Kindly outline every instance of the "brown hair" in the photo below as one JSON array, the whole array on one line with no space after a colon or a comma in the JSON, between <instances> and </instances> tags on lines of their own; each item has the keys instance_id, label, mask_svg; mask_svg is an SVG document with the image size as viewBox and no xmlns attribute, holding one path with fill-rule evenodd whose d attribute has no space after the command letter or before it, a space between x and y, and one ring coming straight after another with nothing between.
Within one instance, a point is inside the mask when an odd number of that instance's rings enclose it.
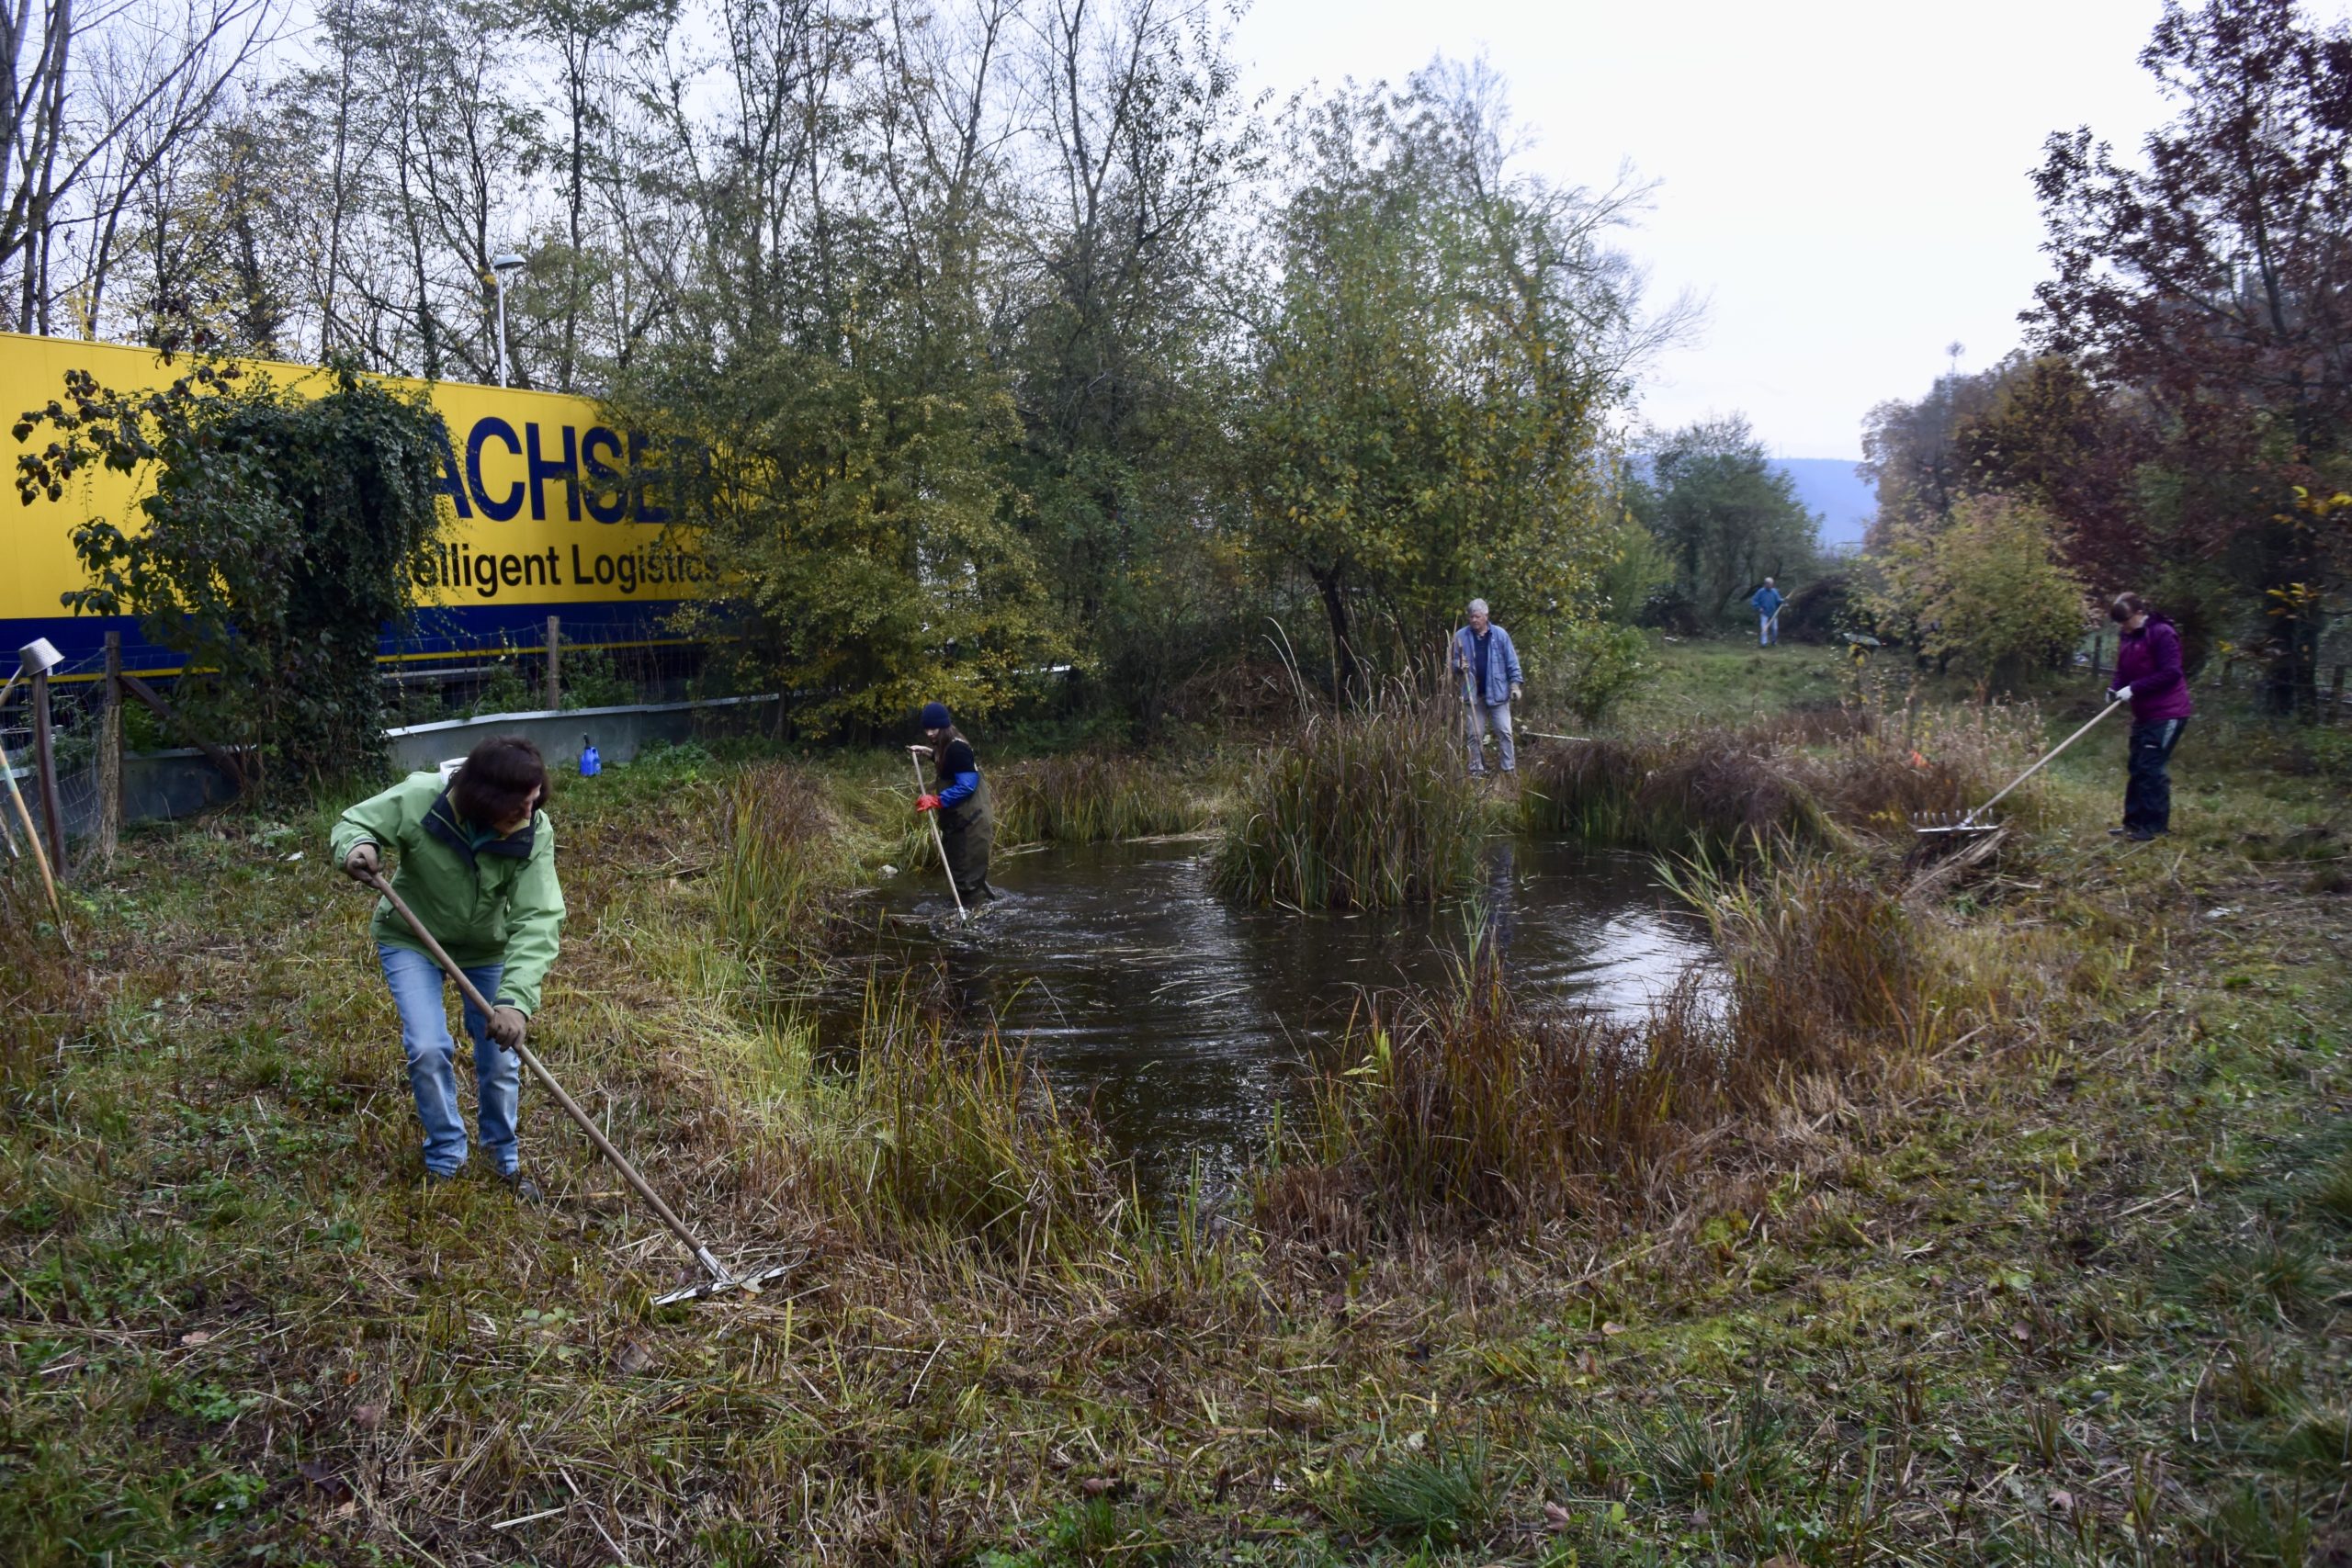
<instances>
[{"instance_id":1,"label":"brown hair","mask_svg":"<svg viewBox=\"0 0 2352 1568\"><path fill-rule=\"evenodd\" d=\"M2133 615L2147 613L2149 608L2145 600L2135 592L2126 592L2116 596L2109 607L2110 617L2117 623L2127 623Z\"/></svg>"},{"instance_id":2,"label":"brown hair","mask_svg":"<svg viewBox=\"0 0 2352 1568\"><path fill-rule=\"evenodd\" d=\"M469 752L451 787L452 805L460 818L475 829L497 828L521 814L536 790L543 801L548 782L543 757L532 742L519 735L485 739Z\"/></svg>"}]
</instances>

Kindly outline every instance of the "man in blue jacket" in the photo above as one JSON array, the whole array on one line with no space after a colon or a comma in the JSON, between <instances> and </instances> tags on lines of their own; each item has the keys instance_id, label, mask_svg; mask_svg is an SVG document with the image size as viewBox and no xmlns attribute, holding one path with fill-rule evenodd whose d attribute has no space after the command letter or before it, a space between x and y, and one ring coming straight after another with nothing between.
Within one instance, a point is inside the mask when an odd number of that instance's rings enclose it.
<instances>
[{"instance_id":1,"label":"man in blue jacket","mask_svg":"<svg viewBox=\"0 0 2352 1568\"><path fill-rule=\"evenodd\" d=\"M1772 578L1768 576L1761 586L1751 597L1750 602L1759 615L1759 646L1772 646L1777 640L1777 615L1785 600L1778 590Z\"/></svg>"},{"instance_id":2,"label":"man in blue jacket","mask_svg":"<svg viewBox=\"0 0 2352 1568\"><path fill-rule=\"evenodd\" d=\"M1498 739L1501 773L1515 774L1515 756L1510 705L1522 695L1522 670L1508 631L1491 624L1488 606L1483 599L1474 599L1468 604L1468 624L1455 632L1450 649L1449 666L1459 681L1465 705L1469 773L1474 776L1485 775L1484 741L1490 728Z\"/></svg>"}]
</instances>

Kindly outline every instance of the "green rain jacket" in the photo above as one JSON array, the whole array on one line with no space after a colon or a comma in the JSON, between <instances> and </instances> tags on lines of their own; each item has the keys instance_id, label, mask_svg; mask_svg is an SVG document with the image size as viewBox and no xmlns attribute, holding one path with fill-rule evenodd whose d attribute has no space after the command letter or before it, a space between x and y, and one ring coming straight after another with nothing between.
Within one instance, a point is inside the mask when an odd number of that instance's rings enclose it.
<instances>
[{"instance_id":1,"label":"green rain jacket","mask_svg":"<svg viewBox=\"0 0 2352 1568\"><path fill-rule=\"evenodd\" d=\"M456 962L465 968L503 963L496 1005L514 1006L527 1015L537 1010L541 984L559 950L559 931L566 912L554 863L554 835L547 812L537 809L530 824L516 832L474 844L437 773L418 773L344 812L331 833L331 853L337 869L357 845L369 841L398 859L392 886ZM421 953L426 951L388 901L379 899L370 929L378 942Z\"/></svg>"}]
</instances>

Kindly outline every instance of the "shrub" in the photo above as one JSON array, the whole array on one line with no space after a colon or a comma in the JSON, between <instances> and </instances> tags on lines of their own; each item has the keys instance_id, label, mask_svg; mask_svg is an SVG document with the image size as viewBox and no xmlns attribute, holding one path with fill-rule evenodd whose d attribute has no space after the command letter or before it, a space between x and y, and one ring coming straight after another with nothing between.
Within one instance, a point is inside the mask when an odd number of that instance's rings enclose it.
<instances>
[{"instance_id":1,"label":"shrub","mask_svg":"<svg viewBox=\"0 0 2352 1568\"><path fill-rule=\"evenodd\" d=\"M1215 863L1213 877L1218 891L1249 903L1305 908L1379 908L1435 900L1467 884L1488 821L1476 785L1464 774L1456 710L1452 705L1393 697L1355 712L1310 716L1286 744L1261 753Z\"/></svg>"},{"instance_id":2,"label":"shrub","mask_svg":"<svg viewBox=\"0 0 2352 1568\"><path fill-rule=\"evenodd\" d=\"M1874 610L1888 626L1907 629L1924 655L1973 673L1986 682L2013 683L2031 670L2066 656L2084 635L2087 592L2083 581L2059 563L2055 525L2047 513L2003 497L1971 497L1959 502L1950 522L1932 533L1914 529L1898 533L1888 554L1886 588Z\"/></svg>"},{"instance_id":3,"label":"shrub","mask_svg":"<svg viewBox=\"0 0 2352 1568\"><path fill-rule=\"evenodd\" d=\"M137 615L149 640L185 655L193 673L181 678L175 698L196 724L223 739L255 744L254 763L266 779L289 785L382 766L381 701L375 661L379 625L407 620L416 606L416 562L445 523L437 479L447 436L428 405L339 369L323 395L305 398L212 362L200 362L161 392L125 393L101 387L86 371L68 371L64 398L18 417L14 434L29 447L45 423L58 438L18 457L19 494L58 500L78 474L103 465L152 482L136 519L93 518L74 529L74 547L91 584L63 596L75 613Z\"/></svg>"}]
</instances>

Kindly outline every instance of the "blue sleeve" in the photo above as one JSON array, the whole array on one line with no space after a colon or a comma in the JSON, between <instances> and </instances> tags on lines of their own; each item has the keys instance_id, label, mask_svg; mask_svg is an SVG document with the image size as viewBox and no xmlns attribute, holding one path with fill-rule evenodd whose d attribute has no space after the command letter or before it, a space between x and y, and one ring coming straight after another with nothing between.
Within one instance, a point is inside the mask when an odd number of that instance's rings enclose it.
<instances>
[{"instance_id":1,"label":"blue sleeve","mask_svg":"<svg viewBox=\"0 0 2352 1568\"><path fill-rule=\"evenodd\" d=\"M978 787L980 775L974 770L955 773L953 784L937 794L942 808L952 808L970 797Z\"/></svg>"},{"instance_id":2,"label":"blue sleeve","mask_svg":"<svg viewBox=\"0 0 2352 1568\"><path fill-rule=\"evenodd\" d=\"M1522 669L1513 643L1507 633L1501 633L1505 665L1509 682L1513 685L1523 684Z\"/></svg>"}]
</instances>

